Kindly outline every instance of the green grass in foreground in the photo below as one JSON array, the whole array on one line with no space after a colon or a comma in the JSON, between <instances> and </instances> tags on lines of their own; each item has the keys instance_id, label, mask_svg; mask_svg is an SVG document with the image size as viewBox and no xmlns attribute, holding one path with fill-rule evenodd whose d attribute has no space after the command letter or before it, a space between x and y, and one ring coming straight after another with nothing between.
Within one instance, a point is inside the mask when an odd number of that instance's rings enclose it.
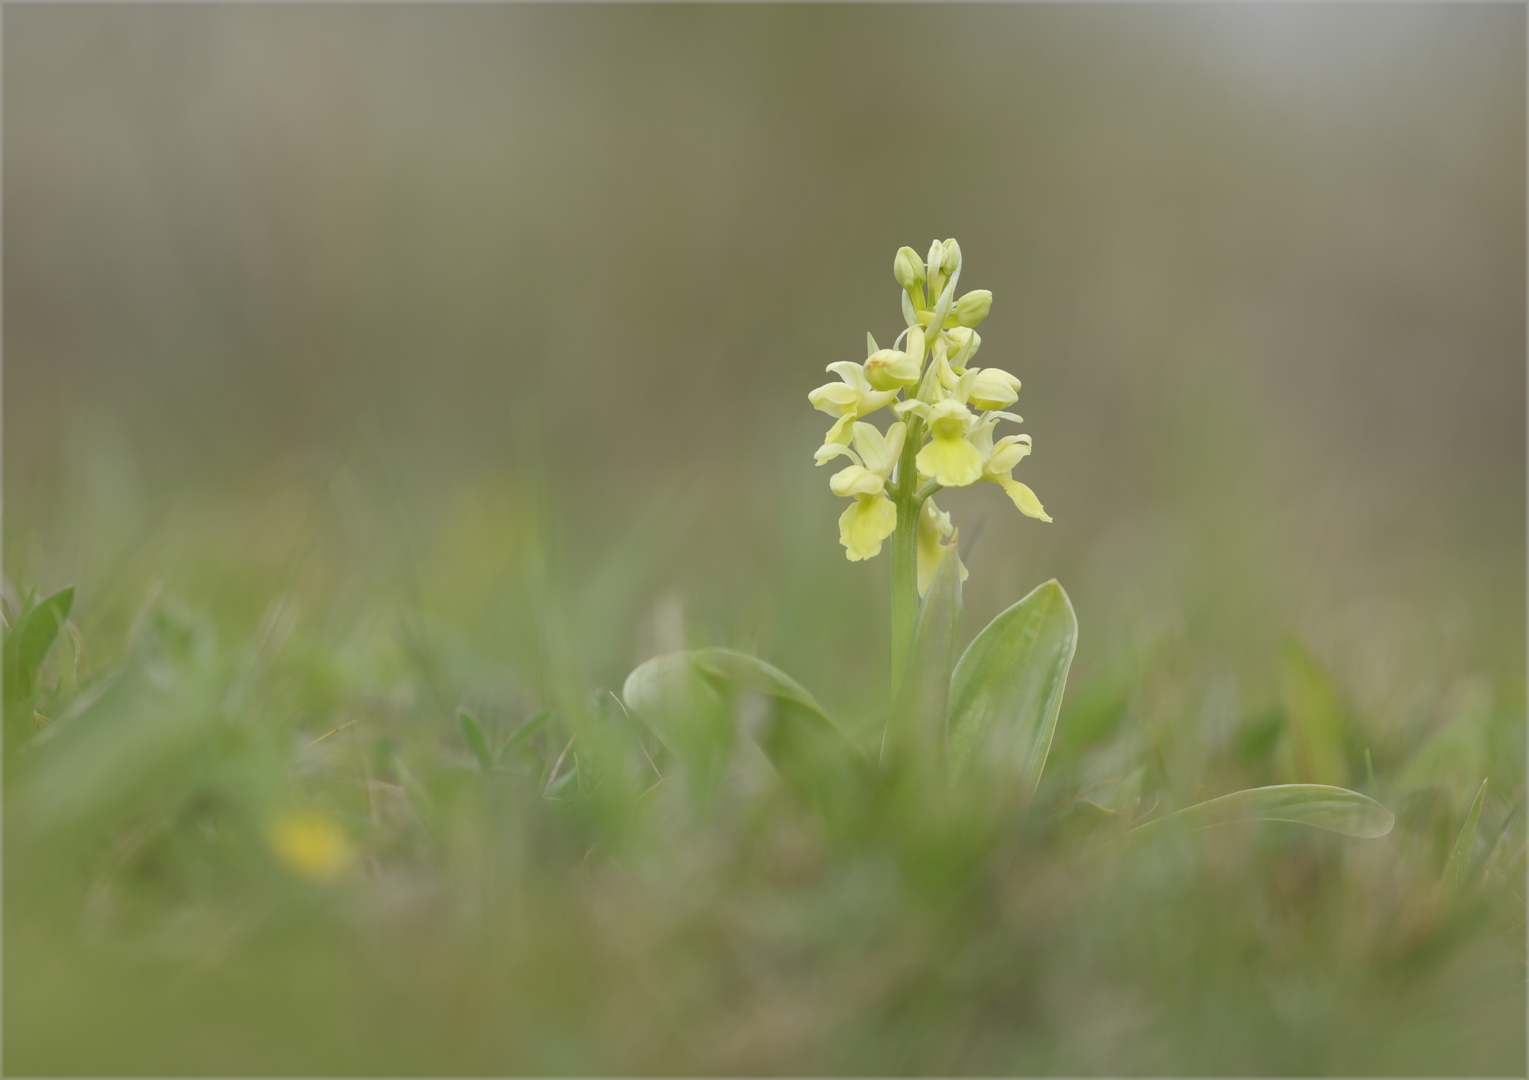
<instances>
[{"instance_id":1,"label":"green grass in foreground","mask_svg":"<svg viewBox=\"0 0 1529 1080\"><path fill-rule=\"evenodd\" d=\"M311 532L274 576L255 573L257 539L176 562L171 588L152 590L158 571L127 565L98 596L81 590L36 679L6 704L5 1069L13 1074L962 1073L1522 1074L1525 1069L1523 719L1512 688L1463 679L1423 723L1390 727L1351 703L1344 671L1328 671L1296 642L1266 659L1271 701L1239 701L1213 648L1181 630L1075 673L1037 798L941 799L914 777L886 776L847 811L824 816L742 748L715 796L691 788L661 743L618 702L625 641L650 590L641 536L621 535L578 588L562 586L550 537L522 521L480 543L442 547L431 587L371 565L343 576ZM1340 733L1325 769L1394 810L1398 825L1381 840L1358 840L1292 824L1228 825L1191 833L1162 829L1119 843L1120 828L1232 790L1300 778L1300 726L1316 722ZM884 694L818 689L863 749L877 746ZM495 544L519 553L497 568L491 595L474 583ZM778 639L836 614L786 609ZM465 617L492 605L499 621Z\"/></svg>"}]
</instances>

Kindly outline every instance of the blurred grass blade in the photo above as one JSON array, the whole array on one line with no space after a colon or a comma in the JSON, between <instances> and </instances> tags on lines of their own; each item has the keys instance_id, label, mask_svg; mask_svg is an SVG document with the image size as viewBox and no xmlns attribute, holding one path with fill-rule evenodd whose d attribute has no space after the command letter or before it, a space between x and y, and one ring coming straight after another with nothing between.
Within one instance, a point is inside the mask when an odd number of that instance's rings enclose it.
<instances>
[{"instance_id":1,"label":"blurred grass blade","mask_svg":"<svg viewBox=\"0 0 1529 1080\"><path fill-rule=\"evenodd\" d=\"M69 614L74 596L74 586L67 586L44 599L34 607L24 610L12 632L14 639L13 666L8 666L7 677L15 680L14 689L8 685L6 697L13 699L25 698L33 693L41 665Z\"/></svg>"},{"instance_id":2,"label":"blurred grass blade","mask_svg":"<svg viewBox=\"0 0 1529 1080\"><path fill-rule=\"evenodd\" d=\"M532 735L543 727L552 715L552 711L548 709L542 709L532 718L515 731L501 748L497 759L503 761L510 752L523 744Z\"/></svg>"},{"instance_id":3,"label":"blurred grass blade","mask_svg":"<svg viewBox=\"0 0 1529 1080\"><path fill-rule=\"evenodd\" d=\"M434 808L433 800L424 786L415 776L398 754L394 754L391 759L395 775L419 821L429 829L433 818Z\"/></svg>"},{"instance_id":4,"label":"blurred grass blade","mask_svg":"<svg viewBox=\"0 0 1529 1080\"><path fill-rule=\"evenodd\" d=\"M1343 725L1342 712L1330 680L1321 666L1299 642L1292 638L1286 640L1281 651L1280 687L1287 717L1289 745L1288 776L1297 783L1343 786L1348 780L1348 770L1343 747Z\"/></svg>"},{"instance_id":5,"label":"blurred grass blade","mask_svg":"<svg viewBox=\"0 0 1529 1080\"><path fill-rule=\"evenodd\" d=\"M1453 844L1444 871L1443 879L1446 887L1452 890L1461 890L1466 884L1475 844L1475 840L1487 785L1487 779L1483 779L1464 824Z\"/></svg>"},{"instance_id":6,"label":"blurred grass blade","mask_svg":"<svg viewBox=\"0 0 1529 1080\"><path fill-rule=\"evenodd\" d=\"M1308 825L1358 838L1375 838L1388 834L1395 822L1394 815L1378 802L1354 791L1326 785L1294 784L1244 790L1200 803L1133 829L1129 835L1137 835L1172 822L1195 829L1243 821L1281 821Z\"/></svg>"},{"instance_id":7,"label":"blurred grass blade","mask_svg":"<svg viewBox=\"0 0 1529 1080\"><path fill-rule=\"evenodd\" d=\"M467 743L483 771L488 772L493 768L494 759L481 726L477 719L465 708L460 708L458 712L458 720Z\"/></svg>"},{"instance_id":8,"label":"blurred grass blade","mask_svg":"<svg viewBox=\"0 0 1529 1080\"><path fill-rule=\"evenodd\" d=\"M920 608L907 661L895 695L880 754L884 764L905 755L911 758L936 760L942 755L950 687L962 607L959 563L954 547L942 547L942 554Z\"/></svg>"},{"instance_id":9,"label":"blurred grass blade","mask_svg":"<svg viewBox=\"0 0 1529 1080\"><path fill-rule=\"evenodd\" d=\"M952 680L950 699L949 755L952 770L981 767L1012 771L1027 797L1035 794L1050 748L1077 639L1077 619L1069 599L1059 583L1051 579L999 615L977 635L958 662Z\"/></svg>"}]
</instances>

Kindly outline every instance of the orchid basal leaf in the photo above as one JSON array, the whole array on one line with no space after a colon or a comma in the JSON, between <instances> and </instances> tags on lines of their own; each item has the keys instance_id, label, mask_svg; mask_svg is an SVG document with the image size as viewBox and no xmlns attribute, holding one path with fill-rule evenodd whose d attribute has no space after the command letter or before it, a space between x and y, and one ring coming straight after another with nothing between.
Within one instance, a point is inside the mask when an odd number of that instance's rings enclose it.
<instances>
[{"instance_id":1,"label":"orchid basal leaf","mask_svg":"<svg viewBox=\"0 0 1529 1080\"><path fill-rule=\"evenodd\" d=\"M951 683L948 751L952 771L978 768L1009 773L1027 798L1035 793L1048 755L1077 638L1077 620L1069 599L1059 583L1052 579L999 615L973 640L957 665Z\"/></svg>"},{"instance_id":2,"label":"orchid basal leaf","mask_svg":"<svg viewBox=\"0 0 1529 1080\"><path fill-rule=\"evenodd\" d=\"M721 647L658 656L637 667L627 678L622 695L627 706L706 787L716 782L741 733L755 741L776 770L796 789L817 800L836 799L856 786L853 782L864 763L859 752L805 688L777 668L753 656Z\"/></svg>"}]
</instances>

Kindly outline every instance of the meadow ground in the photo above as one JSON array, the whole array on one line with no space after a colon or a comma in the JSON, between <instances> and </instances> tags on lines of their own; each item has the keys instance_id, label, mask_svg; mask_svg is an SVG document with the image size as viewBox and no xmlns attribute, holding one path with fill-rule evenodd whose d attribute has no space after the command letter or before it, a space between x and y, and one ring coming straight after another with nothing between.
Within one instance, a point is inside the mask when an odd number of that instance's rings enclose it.
<instances>
[{"instance_id":1,"label":"meadow ground","mask_svg":"<svg viewBox=\"0 0 1529 1080\"><path fill-rule=\"evenodd\" d=\"M299 501L295 485L240 493L166 517L98 594L85 594L42 668L40 696L7 712L6 1069L18 1073L1162 1073L1511 1074L1524 1068L1523 734L1521 686L1484 670L1406 670L1383 622L1367 626L1351 665L1326 669L1293 641L1270 651L1241 679L1225 649L1184 619L1135 624L1126 643L1080 652L1041 791L1028 809L1011 799L952 808L937 791L892 784L859 813L823 814L741 750L722 792L703 801L659 741L617 702L631 627L661 646L739 641L742 632L647 598L683 509L650 514L614 534L569 541L532 483L476 488L451 511L387 531L385 498L343 470ZM1288 752L1293 710L1337 710L1344 780L1398 814L1391 834L1370 841L1269 822L1109 845L1120 827L1234 789L1301 778ZM798 585L757 608L764 656L809 655L842 633L872 672L875 656L844 614ZM800 675L873 759L887 701L854 667L822 655ZM1445 863L1481 779L1490 779L1463 889L1443 886ZM485 732L480 761L457 716L465 705Z\"/></svg>"},{"instance_id":2,"label":"meadow ground","mask_svg":"<svg viewBox=\"0 0 1529 1080\"><path fill-rule=\"evenodd\" d=\"M4 605L4 1070L17 1075L910 1074L1521 1075L1525 1065L1525 9L1515 5L7 5L4 11ZM890 701L889 557L846 561L828 475L812 463L830 420L808 403L824 369L902 331L892 253L952 235L964 246L963 285L992 291L979 362L1013 372L1034 452L1015 469L1055 521L1024 518L992 483L941 494L969 569L958 645L1048 579L1066 587L1079 633L1051 753L1033 800L999 782L948 789L917 770L863 768L807 798L742 738L708 789L620 699L628 672L658 654L715 645L760 655L808 688L866 761L876 760ZM1316 779L1380 801L1395 827L1368 840L1279 821L1124 831L1238 789ZM66 621L21 612L72 584ZM757 701L730 718L757 731Z\"/></svg>"}]
</instances>

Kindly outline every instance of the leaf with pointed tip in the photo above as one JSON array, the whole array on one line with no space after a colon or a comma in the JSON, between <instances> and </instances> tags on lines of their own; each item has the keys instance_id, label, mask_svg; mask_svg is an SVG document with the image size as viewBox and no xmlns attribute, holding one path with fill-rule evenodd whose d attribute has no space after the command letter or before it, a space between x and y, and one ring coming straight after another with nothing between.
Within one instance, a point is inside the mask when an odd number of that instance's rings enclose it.
<instances>
[{"instance_id":1,"label":"leaf with pointed tip","mask_svg":"<svg viewBox=\"0 0 1529 1080\"><path fill-rule=\"evenodd\" d=\"M949 755L952 771L969 768L1006 771L1015 777L1027 798L1037 790L1051 744L1077 639L1077 617L1063 588L1053 578L993 619L973 640L954 669L950 695Z\"/></svg>"},{"instance_id":2,"label":"leaf with pointed tip","mask_svg":"<svg viewBox=\"0 0 1529 1080\"><path fill-rule=\"evenodd\" d=\"M1377 838L1390 832L1394 824L1394 815L1378 802L1354 791L1329 785L1291 784L1244 790L1194 805L1131 830L1130 835L1137 835L1171 823L1195 829L1243 821L1281 821L1307 825L1359 838Z\"/></svg>"},{"instance_id":3,"label":"leaf with pointed tip","mask_svg":"<svg viewBox=\"0 0 1529 1080\"><path fill-rule=\"evenodd\" d=\"M468 745L478 762L482 771L487 772L491 770L494 764L494 758L490 751L483 729L477 719L466 708L460 708L458 712L458 720Z\"/></svg>"},{"instance_id":4,"label":"leaf with pointed tip","mask_svg":"<svg viewBox=\"0 0 1529 1080\"><path fill-rule=\"evenodd\" d=\"M543 708L512 734L500 752L501 756L509 749L522 743L545 725L552 715L552 709Z\"/></svg>"},{"instance_id":5,"label":"leaf with pointed tip","mask_svg":"<svg viewBox=\"0 0 1529 1080\"><path fill-rule=\"evenodd\" d=\"M433 801L427 790L414 775L399 755L395 754L390 758L395 774L409 804L422 824L429 828L434 816L434 806Z\"/></svg>"},{"instance_id":6,"label":"leaf with pointed tip","mask_svg":"<svg viewBox=\"0 0 1529 1080\"><path fill-rule=\"evenodd\" d=\"M953 546L945 546L919 610L913 637L883 739L881 757L884 762L901 756L938 759L941 755L962 606L959 561Z\"/></svg>"},{"instance_id":7,"label":"leaf with pointed tip","mask_svg":"<svg viewBox=\"0 0 1529 1080\"><path fill-rule=\"evenodd\" d=\"M1454 842L1444 870L1444 880L1447 887L1455 891L1463 888L1466 882L1474 850L1475 840L1488 780L1483 779L1469 812L1465 823Z\"/></svg>"},{"instance_id":8,"label":"leaf with pointed tip","mask_svg":"<svg viewBox=\"0 0 1529 1080\"><path fill-rule=\"evenodd\" d=\"M67 586L46 598L33 607L17 628L16 663L17 695L24 698L35 690L37 674L47 653L52 646L71 609L74 592L74 586Z\"/></svg>"}]
</instances>

